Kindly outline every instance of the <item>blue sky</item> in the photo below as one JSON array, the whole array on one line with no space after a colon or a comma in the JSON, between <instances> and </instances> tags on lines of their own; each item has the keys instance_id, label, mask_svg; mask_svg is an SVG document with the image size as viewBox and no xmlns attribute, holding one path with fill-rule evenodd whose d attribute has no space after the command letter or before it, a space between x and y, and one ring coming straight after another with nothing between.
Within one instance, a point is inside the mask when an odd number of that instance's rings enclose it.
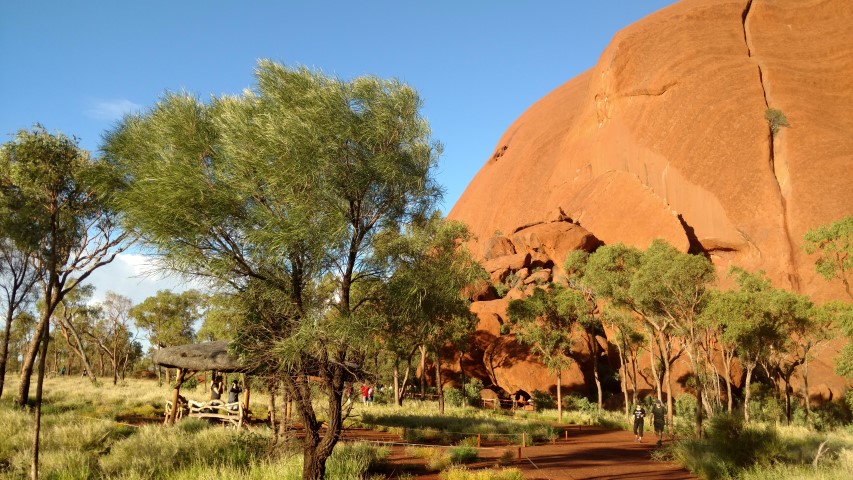
<instances>
[{"instance_id":1,"label":"blue sky","mask_svg":"<svg viewBox=\"0 0 853 480\"><path fill-rule=\"evenodd\" d=\"M418 89L424 101L423 113L430 122L434 137L446 146L437 177L446 190L443 210L447 213L484 162L507 127L537 99L594 65L615 32L674 1L670 0L526 1L521 0L319 1L108 1L26 0L0 3L0 141L7 142L13 132L39 122L49 130L78 136L82 147L97 151L102 136L125 112L149 108L165 91L186 90L202 97L237 93L253 84L253 72L258 58L269 58L291 66L306 65L346 79L365 74L399 78ZM133 279L129 294L138 302L155 287ZM114 279L139 266L141 259L126 257L128 263L108 276ZM107 275L99 275L95 282L106 282Z\"/></svg>"}]
</instances>

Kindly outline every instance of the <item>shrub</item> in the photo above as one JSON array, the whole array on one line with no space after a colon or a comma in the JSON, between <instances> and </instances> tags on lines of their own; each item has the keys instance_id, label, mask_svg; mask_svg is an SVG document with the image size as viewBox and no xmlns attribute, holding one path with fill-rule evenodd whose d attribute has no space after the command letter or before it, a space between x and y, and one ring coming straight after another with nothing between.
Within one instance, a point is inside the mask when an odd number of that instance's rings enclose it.
<instances>
[{"instance_id":1,"label":"shrub","mask_svg":"<svg viewBox=\"0 0 853 480\"><path fill-rule=\"evenodd\" d=\"M444 395L445 401L449 404L453 406L460 407L465 405L466 401L463 391L457 388L449 387L444 390Z\"/></svg>"},{"instance_id":2,"label":"shrub","mask_svg":"<svg viewBox=\"0 0 853 480\"><path fill-rule=\"evenodd\" d=\"M709 420L705 439L689 439L676 443L672 448L672 454L675 459L689 470L703 478L713 479L722 478L730 478L746 468L756 465L769 465L782 457L782 451L777 433L773 428L745 425L742 418L738 415L718 414Z\"/></svg>"},{"instance_id":3,"label":"shrub","mask_svg":"<svg viewBox=\"0 0 853 480\"><path fill-rule=\"evenodd\" d=\"M465 445L462 445L448 448L447 453L452 464L467 463L476 460L478 456L478 452L477 448Z\"/></svg>"},{"instance_id":4,"label":"shrub","mask_svg":"<svg viewBox=\"0 0 853 480\"><path fill-rule=\"evenodd\" d=\"M782 111L778 109L772 108L767 108L764 115L769 124L771 131L772 135L775 137L779 131L780 128L785 127L790 127L786 117Z\"/></svg>"},{"instance_id":5,"label":"shrub","mask_svg":"<svg viewBox=\"0 0 853 480\"><path fill-rule=\"evenodd\" d=\"M459 466L455 466L441 472L438 477L442 480L523 480L524 478L520 471L515 468L496 470L491 469L477 470L468 470L467 468Z\"/></svg>"},{"instance_id":6,"label":"shrub","mask_svg":"<svg viewBox=\"0 0 853 480\"><path fill-rule=\"evenodd\" d=\"M563 400L565 408L577 410L584 413L593 414L598 413L598 406L585 397L574 394L566 396Z\"/></svg>"},{"instance_id":7,"label":"shrub","mask_svg":"<svg viewBox=\"0 0 853 480\"><path fill-rule=\"evenodd\" d=\"M534 390L531 395L532 400L537 410L553 409L556 408L556 402L554 398L549 393L539 390Z\"/></svg>"},{"instance_id":8,"label":"shrub","mask_svg":"<svg viewBox=\"0 0 853 480\"><path fill-rule=\"evenodd\" d=\"M485 387L482 381L478 379L472 379L464 384L464 395L468 405L473 406L479 406L480 404L481 396L480 392Z\"/></svg>"}]
</instances>

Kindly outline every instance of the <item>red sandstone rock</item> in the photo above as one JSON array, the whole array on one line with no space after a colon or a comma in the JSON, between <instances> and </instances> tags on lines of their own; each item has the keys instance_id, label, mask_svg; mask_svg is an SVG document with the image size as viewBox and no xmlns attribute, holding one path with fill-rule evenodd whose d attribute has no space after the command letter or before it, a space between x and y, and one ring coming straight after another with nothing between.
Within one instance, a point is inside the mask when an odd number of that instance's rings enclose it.
<instances>
[{"instance_id":1,"label":"red sandstone rock","mask_svg":"<svg viewBox=\"0 0 853 480\"><path fill-rule=\"evenodd\" d=\"M503 236L498 236L496 237L491 237L486 243L483 259L488 260L508 255L512 255L516 253L513 243L507 238Z\"/></svg>"},{"instance_id":2,"label":"red sandstone rock","mask_svg":"<svg viewBox=\"0 0 853 480\"><path fill-rule=\"evenodd\" d=\"M512 265L503 260L499 277L549 258L557 271L579 233L557 221L562 213L607 244L621 242L645 249L654 238L664 238L681 250L705 251L722 273L731 265L766 271L776 285L811 295L817 301L845 297L839 282L829 284L814 273L813 259L801 251L805 231L853 214L853 114L853 2L846 0L806 0L791 2L715 0L686 0L653 14L618 33L602 54L597 65L548 94L517 119L499 141L496 149L451 211L448 218L465 221L482 243L496 231L510 232L516 250L533 255ZM497 339L502 349L490 356L492 376L502 388L539 388L551 384L544 373L523 373L536 361L511 357L514 350ZM845 383L832 374L833 351L824 351L809 369L822 397L839 393ZM772 138L764 114L768 106L782 110L791 125ZM687 371L676 363L676 372Z\"/></svg>"}]
</instances>

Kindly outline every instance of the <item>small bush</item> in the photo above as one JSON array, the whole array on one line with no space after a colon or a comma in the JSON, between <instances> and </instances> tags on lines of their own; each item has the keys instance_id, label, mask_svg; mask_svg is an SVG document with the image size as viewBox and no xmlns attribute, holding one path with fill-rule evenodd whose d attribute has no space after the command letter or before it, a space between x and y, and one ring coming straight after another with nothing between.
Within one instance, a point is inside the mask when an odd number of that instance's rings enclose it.
<instances>
[{"instance_id":1,"label":"small bush","mask_svg":"<svg viewBox=\"0 0 853 480\"><path fill-rule=\"evenodd\" d=\"M506 449L497 460L497 465L502 466L507 466L513 464L515 460L515 452L510 449Z\"/></svg>"},{"instance_id":2,"label":"small bush","mask_svg":"<svg viewBox=\"0 0 853 480\"><path fill-rule=\"evenodd\" d=\"M472 406L480 406L481 395L480 393L484 386L483 382L478 379L472 379L464 384L464 394L467 405Z\"/></svg>"},{"instance_id":3,"label":"small bush","mask_svg":"<svg viewBox=\"0 0 853 480\"><path fill-rule=\"evenodd\" d=\"M461 407L465 405L466 401L463 391L457 388L449 387L444 389L444 397L446 402L452 406Z\"/></svg>"},{"instance_id":4,"label":"small bush","mask_svg":"<svg viewBox=\"0 0 853 480\"><path fill-rule=\"evenodd\" d=\"M537 410L553 409L556 408L556 402L554 398L549 393L539 390L534 390L531 395L532 400Z\"/></svg>"},{"instance_id":5,"label":"small bush","mask_svg":"<svg viewBox=\"0 0 853 480\"><path fill-rule=\"evenodd\" d=\"M441 472L438 477L442 480L521 480L525 479L520 470L514 468L497 470L490 469L478 470L468 470L467 468L459 466L455 466Z\"/></svg>"},{"instance_id":6,"label":"small bush","mask_svg":"<svg viewBox=\"0 0 853 480\"><path fill-rule=\"evenodd\" d=\"M767 108L764 115L770 126L771 132L774 137L778 134L780 128L785 127L790 127L787 118L781 110L773 108Z\"/></svg>"},{"instance_id":7,"label":"small bush","mask_svg":"<svg viewBox=\"0 0 853 480\"><path fill-rule=\"evenodd\" d=\"M478 450L474 447L462 445L448 448L447 453L452 464L468 463L478 459Z\"/></svg>"}]
</instances>

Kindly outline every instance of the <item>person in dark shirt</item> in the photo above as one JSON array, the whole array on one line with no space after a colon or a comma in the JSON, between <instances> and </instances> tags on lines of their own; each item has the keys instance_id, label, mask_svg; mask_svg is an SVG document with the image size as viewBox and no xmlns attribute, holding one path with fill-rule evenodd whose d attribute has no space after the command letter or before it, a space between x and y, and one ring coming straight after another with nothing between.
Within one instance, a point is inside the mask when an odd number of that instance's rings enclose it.
<instances>
[{"instance_id":1,"label":"person in dark shirt","mask_svg":"<svg viewBox=\"0 0 853 480\"><path fill-rule=\"evenodd\" d=\"M220 400L224 387L221 376L213 376L213 380L211 386L211 395L210 400Z\"/></svg>"},{"instance_id":2,"label":"person in dark shirt","mask_svg":"<svg viewBox=\"0 0 853 480\"><path fill-rule=\"evenodd\" d=\"M654 429L658 437L658 446L662 445L662 441L664 429L666 422L667 409L662 404L661 400L657 399L651 412L653 416L653 423Z\"/></svg>"},{"instance_id":3,"label":"person in dark shirt","mask_svg":"<svg viewBox=\"0 0 853 480\"><path fill-rule=\"evenodd\" d=\"M228 403L233 403L239 401L239 395L242 391L241 387L235 379L231 384L230 389L229 387Z\"/></svg>"},{"instance_id":4,"label":"person in dark shirt","mask_svg":"<svg viewBox=\"0 0 853 480\"><path fill-rule=\"evenodd\" d=\"M645 409L641 405L637 404L634 408L633 414L634 422L633 431L635 435L635 442L642 442L643 433L644 425L644 418L646 414Z\"/></svg>"}]
</instances>

